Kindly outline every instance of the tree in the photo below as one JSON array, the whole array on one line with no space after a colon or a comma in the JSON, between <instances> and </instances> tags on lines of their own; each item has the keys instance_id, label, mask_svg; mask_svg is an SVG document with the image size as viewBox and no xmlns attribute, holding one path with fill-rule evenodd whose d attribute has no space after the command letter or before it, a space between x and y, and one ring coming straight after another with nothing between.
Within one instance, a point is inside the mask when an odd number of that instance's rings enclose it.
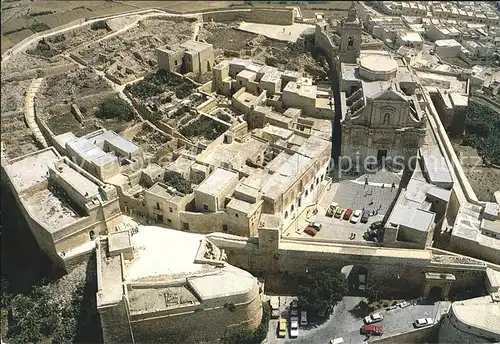
<instances>
[{"instance_id":1,"label":"tree","mask_svg":"<svg viewBox=\"0 0 500 344\"><path fill-rule=\"evenodd\" d=\"M368 284L368 285L365 291L366 291L367 299L369 303L371 303L377 301L378 296L380 289L380 285L376 283L374 284Z\"/></svg>"},{"instance_id":2,"label":"tree","mask_svg":"<svg viewBox=\"0 0 500 344\"><path fill-rule=\"evenodd\" d=\"M348 291L348 285L347 280L344 274L331 268L327 268L327 269L315 271L303 278L298 288L299 301L303 307L314 309L324 309L328 312L331 312L336 304L341 301Z\"/></svg>"},{"instance_id":3,"label":"tree","mask_svg":"<svg viewBox=\"0 0 500 344\"><path fill-rule=\"evenodd\" d=\"M102 102L99 106L98 112L96 113L96 117L105 119L120 118L126 121L131 121L134 117L134 113L133 109L129 103L124 100L120 98L113 97L109 97Z\"/></svg>"}]
</instances>

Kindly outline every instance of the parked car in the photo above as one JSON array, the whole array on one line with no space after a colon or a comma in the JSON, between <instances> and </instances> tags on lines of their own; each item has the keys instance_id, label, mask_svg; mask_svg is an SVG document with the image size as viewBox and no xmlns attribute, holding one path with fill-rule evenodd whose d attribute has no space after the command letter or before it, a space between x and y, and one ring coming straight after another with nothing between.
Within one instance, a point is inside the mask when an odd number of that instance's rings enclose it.
<instances>
[{"instance_id":1,"label":"parked car","mask_svg":"<svg viewBox=\"0 0 500 344\"><path fill-rule=\"evenodd\" d=\"M362 211L361 210L357 210L353 212L353 214L350 219L350 222L355 224L358 223L362 215Z\"/></svg>"},{"instance_id":2,"label":"parked car","mask_svg":"<svg viewBox=\"0 0 500 344\"><path fill-rule=\"evenodd\" d=\"M275 296L271 296L269 302L271 309L271 317L275 319L275 318L279 318L280 313L279 310L279 297Z\"/></svg>"},{"instance_id":3,"label":"parked car","mask_svg":"<svg viewBox=\"0 0 500 344\"><path fill-rule=\"evenodd\" d=\"M333 217L338 218L340 219L342 216L343 211L344 213L344 208L342 206L338 206L336 209L335 216Z\"/></svg>"},{"instance_id":4,"label":"parked car","mask_svg":"<svg viewBox=\"0 0 500 344\"><path fill-rule=\"evenodd\" d=\"M279 321L278 326L278 337L282 338L286 337L287 329L287 321L285 318L281 318Z\"/></svg>"},{"instance_id":5,"label":"parked car","mask_svg":"<svg viewBox=\"0 0 500 344\"><path fill-rule=\"evenodd\" d=\"M382 227L382 221L377 221L373 222L370 226L370 230L376 230Z\"/></svg>"},{"instance_id":6,"label":"parked car","mask_svg":"<svg viewBox=\"0 0 500 344\"><path fill-rule=\"evenodd\" d=\"M409 306L410 306L410 302L406 301L404 301L400 303L397 305L401 308L405 308Z\"/></svg>"},{"instance_id":7,"label":"parked car","mask_svg":"<svg viewBox=\"0 0 500 344\"><path fill-rule=\"evenodd\" d=\"M370 216L370 211L368 210L364 210L362 215L361 218L361 223L367 223Z\"/></svg>"},{"instance_id":8,"label":"parked car","mask_svg":"<svg viewBox=\"0 0 500 344\"><path fill-rule=\"evenodd\" d=\"M308 226L304 229L304 233L305 233L313 237L317 234L317 230L314 227Z\"/></svg>"},{"instance_id":9,"label":"parked car","mask_svg":"<svg viewBox=\"0 0 500 344\"><path fill-rule=\"evenodd\" d=\"M314 228L318 231L320 231L322 227L322 224L318 222L312 221L313 222L309 222L309 226Z\"/></svg>"},{"instance_id":10,"label":"parked car","mask_svg":"<svg viewBox=\"0 0 500 344\"><path fill-rule=\"evenodd\" d=\"M421 319L417 319L414 323L414 325L417 329L418 328L429 326L434 324L432 323L434 323L432 318L419 318Z\"/></svg>"},{"instance_id":11,"label":"parked car","mask_svg":"<svg viewBox=\"0 0 500 344\"><path fill-rule=\"evenodd\" d=\"M383 325L363 325L360 330L361 334L368 335L381 335L384 333L384 329Z\"/></svg>"},{"instance_id":12,"label":"parked car","mask_svg":"<svg viewBox=\"0 0 500 344\"><path fill-rule=\"evenodd\" d=\"M330 340L330 344L343 344L345 343L342 337L338 337L340 338L337 338Z\"/></svg>"},{"instance_id":13,"label":"parked car","mask_svg":"<svg viewBox=\"0 0 500 344\"><path fill-rule=\"evenodd\" d=\"M326 215L326 216L331 217L333 217L336 211L336 209L338 205L338 204L334 202L335 203L330 204L327 210Z\"/></svg>"},{"instance_id":14,"label":"parked car","mask_svg":"<svg viewBox=\"0 0 500 344\"><path fill-rule=\"evenodd\" d=\"M290 305L290 316L293 317L298 317L298 301L295 299L293 299Z\"/></svg>"},{"instance_id":15,"label":"parked car","mask_svg":"<svg viewBox=\"0 0 500 344\"><path fill-rule=\"evenodd\" d=\"M302 326L306 326L308 324L307 319L307 311L301 311L300 321L300 325Z\"/></svg>"},{"instance_id":16,"label":"parked car","mask_svg":"<svg viewBox=\"0 0 500 344\"><path fill-rule=\"evenodd\" d=\"M345 220L349 220L353 212L352 209L348 208L345 212L343 218Z\"/></svg>"},{"instance_id":17,"label":"parked car","mask_svg":"<svg viewBox=\"0 0 500 344\"><path fill-rule=\"evenodd\" d=\"M364 320L365 324L371 324L379 322L383 320L383 315L380 313L374 313L370 315L365 317Z\"/></svg>"},{"instance_id":18,"label":"parked car","mask_svg":"<svg viewBox=\"0 0 500 344\"><path fill-rule=\"evenodd\" d=\"M290 337L293 338L294 338L298 337L299 333L299 322L297 317L291 317L290 320Z\"/></svg>"}]
</instances>

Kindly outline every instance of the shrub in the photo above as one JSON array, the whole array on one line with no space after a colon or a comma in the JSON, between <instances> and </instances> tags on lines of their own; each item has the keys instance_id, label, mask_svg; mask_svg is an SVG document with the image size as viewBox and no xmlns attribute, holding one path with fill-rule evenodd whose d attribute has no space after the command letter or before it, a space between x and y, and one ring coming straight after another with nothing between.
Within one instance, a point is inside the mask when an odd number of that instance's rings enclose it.
<instances>
[{"instance_id":1,"label":"shrub","mask_svg":"<svg viewBox=\"0 0 500 344\"><path fill-rule=\"evenodd\" d=\"M134 112L132 107L125 100L118 98L113 97L109 97L100 104L98 111L95 115L99 118L107 119L118 118L127 121L131 121L134 117Z\"/></svg>"},{"instance_id":2,"label":"shrub","mask_svg":"<svg viewBox=\"0 0 500 344\"><path fill-rule=\"evenodd\" d=\"M39 32L44 31L50 29L50 28L51 27L44 23L35 23L29 27L32 31Z\"/></svg>"},{"instance_id":3,"label":"shrub","mask_svg":"<svg viewBox=\"0 0 500 344\"><path fill-rule=\"evenodd\" d=\"M182 193L187 194L192 193L193 191L191 184L191 183L178 174L174 172L170 171L165 171L164 178L164 183L174 188L178 191Z\"/></svg>"},{"instance_id":4,"label":"shrub","mask_svg":"<svg viewBox=\"0 0 500 344\"><path fill-rule=\"evenodd\" d=\"M220 112L217 114L217 118L218 118L226 122L230 123L231 121L231 117L228 115L222 112Z\"/></svg>"},{"instance_id":5,"label":"shrub","mask_svg":"<svg viewBox=\"0 0 500 344\"><path fill-rule=\"evenodd\" d=\"M92 23L90 27L91 29L92 30L107 29L107 25L105 21L99 21Z\"/></svg>"},{"instance_id":6,"label":"shrub","mask_svg":"<svg viewBox=\"0 0 500 344\"><path fill-rule=\"evenodd\" d=\"M224 132L228 129L226 125L204 117L200 117L182 128L179 131L183 136L188 137L194 137L202 135L208 140L214 140L220 136Z\"/></svg>"},{"instance_id":7,"label":"shrub","mask_svg":"<svg viewBox=\"0 0 500 344\"><path fill-rule=\"evenodd\" d=\"M31 17L46 15L55 13L52 11L39 11L41 12L36 12L30 13L30 16L33 16Z\"/></svg>"}]
</instances>

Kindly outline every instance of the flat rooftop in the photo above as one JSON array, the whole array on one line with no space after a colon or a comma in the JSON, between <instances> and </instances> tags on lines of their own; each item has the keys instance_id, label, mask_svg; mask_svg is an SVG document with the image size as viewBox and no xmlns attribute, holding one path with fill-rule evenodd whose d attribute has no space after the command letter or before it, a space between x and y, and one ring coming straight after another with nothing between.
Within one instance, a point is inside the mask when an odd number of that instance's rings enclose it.
<instances>
[{"instance_id":1,"label":"flat rooftop","mask_svg":"<svg viewBox=\"0 0 500 344\"><path fill-rule=\"evenodd\" d=\"M399 225L407 228L414 229L420 231L427 232L434 221L435 214L427 211L405 205L398 204L394 208L388 221L389 224Z\"/></svg>"},{"instance_id":2,"label":"flat rooftop","mask_svg":"<svg viewBox=\"0 0 500 344\"><path fill-rule=\"evenodd\" d=\"M8 167L9 174L11 178L12 183L20 193L41 182L47 179L48 166L53 166L60 158L54 149L45 149L32 154L15 159Z\"/></svg>"},{"instance_id":3,"label":"flat rooftop","mask_svg":"<svg viewBox=\"0 0 500 344\"><path fill-rule=\"evenodd\" d=\"M80 195L89 198L95 196L99 194L99 185L98 185L77 171L67 164L61 162L54 170Z\"/></svg>"},{"instance_id":4,"label":"flat rooftop","mask_svg":"<svg viewBox=\"0 0 500 344\"><path fill-rule=\"evenodd\" d=\"M210 44L199 41L189 40L179 45L179 47L184 48L184 49L199 52L213 46Z\"/></svg>"},{"instance_id":5,"label":"flat rooftop","mask_svg":"<svg viewBox=\"0 0 500 344\"><path fill-rule=\"evenodd\" d=\"M312 158L317 158L321 156L326 150L331 149L331 142L325 140L316 136L310 136L300 147L297 152L298 153L307 157Z\"/></svg>"},{"instance_id":6,"label":"flat rooftop","mask_svg":"<svg viewBox=\"0 0 500 344\"><path fill-rule=\"evenodd\" d=\"M214 196L218 195L223 188L235 178L238 179L238 175L237 173L220 168L218 168L206 179L195 189L199 192Z\"/></svg>"},{"instance_id":7,"label":"flat rooftop","mask_svg":"<svg viewBox=\"0 0 500 344\"><path fill-rule=\"evenodd\" d=\"M242 170L246 165L247 158L253 158L267 147L269 144L253 138L250 138L244 142L240 142L234 141L229 144L224 143L216 146L211 149L200 154L197 159L206 163L216 166L223 162L226 163L230 163L233 169Z\"/></svg>"},{"instance_id":8,"label":"flat rooftop","mask_svg":"<svg viewBox=\"0 0 500 344\"><path fill-rule=\"evenodd\" d=\"M253 209L255 205L256 204L249 203L245 201L234 198L227 204L226 208L233 209L246 214L250 213Z\"/></svg>"},{"instance_id":9,"label":"flat rooftop","mask_svg":"<svg viewBox=\"0 0 500 344\"><path fill-rule=\"evenodd\" d=\"M172 200L176 198L181 198L171 191L170 191L168 186L162 183L158 182L152 186L147 190L150 192L154 194L164 198L168 200Z\"/></svg>"},{"instance_id":10,"label":"flat rooftop","mask_svg":"<svg viewBox=\"0 0 500 344\"><path fill-rule=\"evenodd\" d=\"M82 218L76 212L49 190L45 189L27 197L21 197L24 204L33 216L45 229L51 233L55 233L59 230L64 228Z\"/></svg>"},{"instance_id":11,"label":"flat rooftop","mask_svg":"<svg viewBox=\"0 0 500 344\"><path fill-rule=\"evenodd\" d=\"M126 281L137 281L145 278L159 276L164 276L195 273L201 271L203 266L194 262L197 253L204 235L190 233L154 226L139 226L139 231L131 237L134 250L134 259L125 263L125 277Z\"/></svg>"}]
</instances>

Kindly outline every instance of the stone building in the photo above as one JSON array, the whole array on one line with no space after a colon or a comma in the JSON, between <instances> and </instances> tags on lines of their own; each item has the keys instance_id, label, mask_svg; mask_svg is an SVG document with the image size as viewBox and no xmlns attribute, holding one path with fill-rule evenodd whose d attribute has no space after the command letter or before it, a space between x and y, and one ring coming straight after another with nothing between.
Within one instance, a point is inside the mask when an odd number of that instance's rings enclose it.
<instances>
[{"instance_id":1,"label":"stone building","mask_svg":"<svg viewBox=\"0 0 500 344\"><path fill-rule=\"evenodd\" d=\"M9 180L11 189L22 213L39 246L58 267L67 270L77 256L94 245L94 240L100 235L104 235L113 230L121 221L122 216L116 190L113 186L103 183L82 169L65 157L61 158L52 146L45 149L8 161L4 168L6 174Z\"/></svg>"},{"instance_id":2,"label":"stone building","mask_svg":"<svg viewBox=\"0 0 500 344\"><path fill-rule=\"evenodd\" d=\"M156 50L159 69L182 74L193 73L199 75L211 71L214 65L214 59L213 44L190 40L183 43L171 49L159 48Z\"/></svg>"},{"instance_id":3,"label":"stone building","mask_svg":"<svg viewBox=\"0 0 500 344\"><path fill-rule=\"evenodd\" d=\"M151 342L174 343L188 343L198 341L214 341L226 335L243 330L252 330L258 327L262 317L261 288L259 282L249 273L226 263L226 253L203 235L189 233L157 227L140 226L135 234L131 235L128 230L110 233L107 238L96 243L97 269L97 306L100 316L105 343L142 343Z\"/></svg>"},{"instance_id":4,"label":"stone building","mask_svg":"<svg viewBox=\"0 0 500 344\"><path fill-rule=\"evenodd\" d=\"M449 311L445 316L439 329L439 342L458 343L470 344L475 343L492 343L500 341L500 296L497 292L489 295L462 301L453 302Z\"/></svg>"},{"instance_id":5,"label":"stone building","mask_svg":"<svg viewBox=\"0 0 500 344\"><path fill-rule=\"evenodd\" d=\"M342 19L341 23L340 32L341 40L340 38L339 58L340 62L351 63L356 63L357 58L359 57L359 53L361 49L361 39L363 28L363 23L358 17L355 2L352 2L351 7L349 8L347 17Z\"/></svg>"}]
</instances>

